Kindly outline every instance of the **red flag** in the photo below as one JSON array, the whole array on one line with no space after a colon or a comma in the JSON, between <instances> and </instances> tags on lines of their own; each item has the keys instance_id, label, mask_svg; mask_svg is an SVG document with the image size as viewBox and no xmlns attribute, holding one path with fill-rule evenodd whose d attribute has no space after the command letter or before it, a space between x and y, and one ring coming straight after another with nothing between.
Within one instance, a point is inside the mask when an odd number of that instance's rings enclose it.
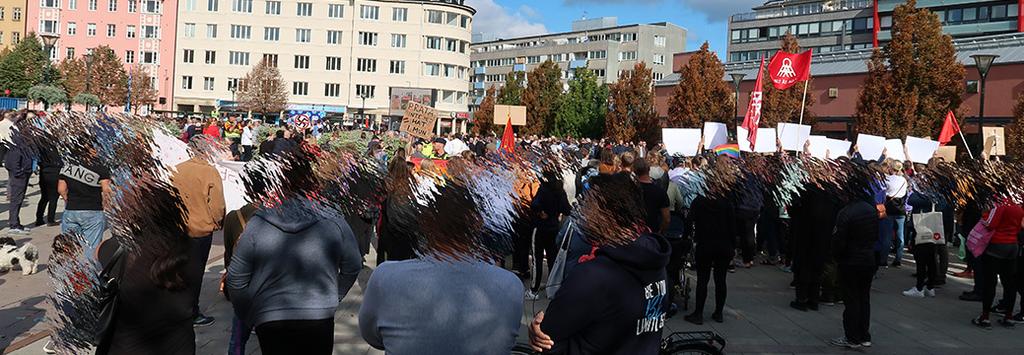
<instances>
[{"instance_id":1,"label":"red flag","mask_svg":"<svg viewBox=\"0 0 1024 355\"><path fill-rule=\"evenodd\" d=\"M508 154L514 154L514 134L511 122L511 117L509 114L507 121L503 134L501 141L500 149L504 152Z\"/></svg>"},{"instance_id":2,"label":"red flag","mask_svg":"<svg viewBox=\"0 0 1024 355\"><path fill-rule=\"evenodd\" d=\"M952 111L949 111L946 116L938 140L942 146L943 146L950 142L953 136L961 131L956 119Z\"/></svg>"},{"instance_id":3,"label":"red flag","mask_svg":"<svg viewBox=\"0 0 1024 355\"><path fill-rule=\"evenodd\" d=\"M750 149L754 150L755 143L761 115L762 98L762 83L764 64L764 59L763 59L759 66L758 74L753 91L752 91L746 114L743 122L742 127L748 130L748 140L750 145Z\"/></svg>"},{"instance_id":4,"label":"red flag","mask_svg":"<svg viewBox=\"0 0 1024 355\"><path fill-rule=\"evenodd\" d=\"M769 70L774 87L781 90L785 90L801 81L805 81L809 79L812 56L812 52L809 50L799 54L793 54L780 51L774 55L769 64Z\"/></svg>"}]
</instances>

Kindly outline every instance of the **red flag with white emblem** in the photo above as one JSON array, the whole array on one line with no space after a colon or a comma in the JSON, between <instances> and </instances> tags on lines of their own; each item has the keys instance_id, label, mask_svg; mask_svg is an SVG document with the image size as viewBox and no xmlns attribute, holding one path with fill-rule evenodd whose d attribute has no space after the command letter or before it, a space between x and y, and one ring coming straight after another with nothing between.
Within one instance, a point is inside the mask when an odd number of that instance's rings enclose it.
<instances>
[{"instance_id":1,"label":"red flag with white emblem","mask_svg":"<svg viewBox=\"0 0 1024 355\"><path fill-rule=\"evenodd\" d=\"M777 52L771 60L768 67L774 87L781 90L787 89L799 82L809 80L810 68L813 53L809 50L799 54L793 54L782 51Z\"/></svg>"},{"instance_id":2,"label":"red flag with white emblem","mask_svg":"<svg viewBox=\"0 0 1024 355\"><path fill-rule=\"evenodd\" d=\"M763 101L762 90L762 83L764 64L764 59L763 59L759 66L758 74L753 91L752 91L746 114L743 122L742 127L748 131L748 140L750 145L750 149L754 150L761 113L762 99Z\"/></svg>"}]
</instances>

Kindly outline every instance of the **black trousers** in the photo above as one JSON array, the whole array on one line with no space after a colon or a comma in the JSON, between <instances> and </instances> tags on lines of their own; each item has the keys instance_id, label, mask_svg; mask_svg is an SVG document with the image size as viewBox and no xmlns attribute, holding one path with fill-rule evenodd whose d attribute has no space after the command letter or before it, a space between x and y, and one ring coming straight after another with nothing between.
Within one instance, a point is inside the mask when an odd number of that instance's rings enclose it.
<instances>
[{"instance_id":1,"label":"black trousers","mask_svg":"<svg viewBox=\"0 0 1024 355\"><path fill-rule=\"evenodd\" d=\"M21 178L10 176L8 182L8 189L9 225L10 228L22 228L23 226L20 220L20 210L24 205L24 201L28 185L28 177Z\"/></svg>"},{"instance_id":2,"label":"black trousers","mask_svg":"<svg viewBox=\"0 0 1024 355\"><path fill-rule=\"evenodd\" d=\"M280 354L284 355L297 354L324 355L332 354L334 345L334 318L318 320L285 320L268 322L256 326L256 331L262 353L266 355L275 355Z\"/></svg>"},{"instance_id":3,"label":"black trousers","mask_svg":"<svg viewBox=\"0 0 1024 355\"><path fill-rule=\"evenodd\" d=\"M553 267L554 262L558 252L558 248L555 242L555 238L558 232L558 227L552 228L538 228L534 242L533 249L534 264L535 272L532 289L534 292L538 291L541 285L544 273L544 261L546 256L547 262L546 264L549 270Z\"/></svg>"},{"instance_id":4,"label":"black trousers","mask_svg":"<svg viewBox=\"0 0 1024 355\"><path fill-rule=\"evenodd\" d=\"M1024 313L1024 256L1018 254L1017 261L1017 265L1015 277L1014 287L1011 288L1004 285L1003 292L1003 300L1001 305L1012 310L1012 308L1016 302L1018 295L1020 295L1020 308L1018 312Z\"/></svg>"},{"instance_id":5,"label":"black trousers","mask_svg":"<svg viewBox=\"0 0 1024 355\"><path fill-rule=\"evenodd\" d=\"M243 145L242 147L241 160L246 162L251 160L253 156L253 152L254 148L252 145Z\"/></svg>"},{"instance_id":6,"label":"black trousers","mask_svg":"<svg viewBox=\"0 0 1024 355\"><path fill-rule=\"evenodd\" d=\"M1015 290L1016 264L1016 258L1007 258L1005 259L997 258L987 254L982 254L976 264L975 275L977 285L982 297L982 314L987 315L990 311L994 300L997 283L997 276L1002 280L1004 289L1008 289ZM1008 309L1012 312L1013 303L1008 303L1014 300L1006 300Z\"/></svg>"},{"instance_id":7,"label":"black trousers","mask_svg":"<svg viewBox=\"0 0 1024 355\"><path fill-rule=\"evenodd\" d=\"M755 226L759 216L759 211L737 210L736 212L737 226L737 241L742 253L743 262L748 263L752 262L756 253L755 230Z\"/></svg>"},{"instance_id":8,"label":"black trousers","mask_svg":"<svg viewBox=\"0 0 1024 355\"><path fill-rule=\"evenodd\" d=\"M945 282L949 264L948 261L949 253L948 249L947 244L941 244L935 246L935 253L937 257L937 262L936 281L941 283Z\"/></svg>"},{"instance_id":9,"label":"black trousers","mask_svg":"<svg viewBox=\"0 0 1024 355\"><path fill-rule=\"evenodd\" d=\"M42 174L39 181L41 194L40 202L39 202L36 213L36 221L43 221L49 223L54 223L57 205L57 201L59 196L57 192L58 174ZM46 212L45 217L45 221L44 218L44 212Z\"/></svg>"},{"instance_id":10,"label":"black trousers","mask_svg":"<svg viewBox=\"0 0 1024 355\"><path fill-rule=\"evenodd\" d=\"M190 247L190 255L186 273L186 281L189 285L193 285L193 317L200 315L199 302L203 278L211 247L212 241L212 235L204 237L192 238L189 239Z\"/></svg>"},{"instance_id":11,"label":"black trousers","mask_svg":"<svg viewBox=\"0 0 1024 355\"><path fill-rule=\"evenodd\" d=\"M937 287L937 278L938 264L936 252L936 245L932 243L923 243L921 244L916 244L913 249L913 253L916 265L917 280L916 287L918 290L922 290L926 287L930 289Z\"/></svg>"},{"instance_id":12,"label":"black trousers","mask_svg":"<svg viewBox=\"0 0 1024 355\"><path fill-rule=\"evenodd\" d=\"M694 314L702 314L703 312L708 292L708 285L713 275L716 290L715 297L716 303L715 312L720 313L723 311L727 295L727 288L726 279L728 268L731 263L734 256L732 251L712 251L702 250L699 246L695 251L695 257L697 273L697 280L695 304Z\"/></svg>"},{"instance_id":13,"label":"black trousers","mask_svg":"<svg viewBox=\"0 0 1024 355\"><path fill-rule=\"evenodd\" d=\"M853 343L859 343L871 341L870 328L870 294L871 284L878 266L860 266L838 265L839 281L843 289L845 308L843 314L843 326L846 339Z\"/></svg>"}]
</instances>

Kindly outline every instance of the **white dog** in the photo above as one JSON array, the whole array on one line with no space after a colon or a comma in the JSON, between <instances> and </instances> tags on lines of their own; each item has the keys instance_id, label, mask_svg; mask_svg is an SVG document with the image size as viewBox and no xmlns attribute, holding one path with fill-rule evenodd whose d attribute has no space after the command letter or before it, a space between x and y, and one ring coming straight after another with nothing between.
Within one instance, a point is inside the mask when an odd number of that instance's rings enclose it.
<instances>
[{"instance_id":1,"label":"white dog","mask_svg":"<svg viewBox=\"0 0 1024 355\"><path fill-rule=\"evenodd\" d=\"M17 247L12 238L0 238L0 273L5 273L12 270L16 265L20 266L22 270L22 275L30 275L36 273L39 255L38 250L32 243L25 243L22 247Z\"/></svg>"}]
</instances>

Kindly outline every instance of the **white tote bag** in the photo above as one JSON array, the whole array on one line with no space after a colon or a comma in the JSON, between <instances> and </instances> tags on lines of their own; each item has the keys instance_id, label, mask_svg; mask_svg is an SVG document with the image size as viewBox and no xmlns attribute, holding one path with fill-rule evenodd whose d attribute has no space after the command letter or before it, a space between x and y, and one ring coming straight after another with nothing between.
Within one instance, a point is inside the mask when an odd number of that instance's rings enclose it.
<instances>
[{"instance_id":1,"label":"white tote bag","mask_svg":"<svg viewBox=\"0 0 1024 355\"><path fill-rule=\"evenodd\" d=\"M942 213L935 211L934 205L932 209L935 212L917 213L913 215L913 222L916 233L915 240L915 244L927 244L931 243L941 245L946 244L946 239Z\"/></svg>"},{"instance_id":2,"label":"white tote bag","mask_svg":"<svg viewBox=\"0 0 1024 355\"><path fill-rule=\"evenodd\" d=\"M568 225L561 244L560 244L557 256L551 270L549 270L549 275L545 289L545 291L549 299L553 299L561 284L564 278L564 271L569 247L573 234L573 229L574 225L571 221L567 221Z\"/></svg>"}]
</instances>

